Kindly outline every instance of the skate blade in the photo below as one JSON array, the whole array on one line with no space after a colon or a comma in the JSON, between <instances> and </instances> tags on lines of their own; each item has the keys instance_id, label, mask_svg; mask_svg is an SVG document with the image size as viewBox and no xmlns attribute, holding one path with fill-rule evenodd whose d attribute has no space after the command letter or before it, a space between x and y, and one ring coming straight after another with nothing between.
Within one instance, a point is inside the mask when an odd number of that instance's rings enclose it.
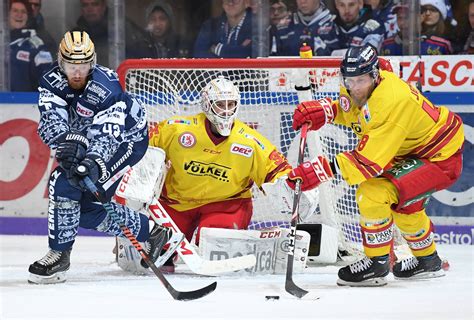
<instances>
[{"instance_id":1,"label":"skate blade","mask_svg":"<svg viewBox=\"0 0 474 320\"><path fill-rule=\"evenodd\" d=\"M337 281L337 285L341 286L362 287L372 287L383 286L387 284L388 283L386 278L384 277L377 277L379 278L374 278L366 280L359 282L350 282L339 279Z\"/></svg>"},{"instance_id":2,"label":"skate blade","mask_svg":"<svg viewBox=\"0 0 474 320\"><path fill-rule=\"evenodd\" d=\"M63 283L67 280L66 275L66 271L61 271L63 272L58 272L53 275L49 276L42 276L30 273L28 279L28 283L33 284L52 284Z\"/></svg>"},{"instance_id":3,"label":"skate blade","mask_svg":"<svg viewBox=\"0 0 474 320\"><path fill-rule=\"evenodd\" d=\"M443 269L439 269L441 270L420 273L410 277L399 277L395 276L393 277L397 280L421 280L426 279L437 278L445 276L445 272Z\"/></svg>"}]
</instances>

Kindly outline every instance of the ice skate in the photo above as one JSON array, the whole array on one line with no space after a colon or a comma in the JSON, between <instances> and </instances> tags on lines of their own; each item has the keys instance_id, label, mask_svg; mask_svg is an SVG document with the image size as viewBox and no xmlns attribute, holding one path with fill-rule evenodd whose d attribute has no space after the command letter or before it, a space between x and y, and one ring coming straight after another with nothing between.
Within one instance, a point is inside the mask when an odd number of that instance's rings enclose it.
<instances>
[{"instance_id":1,"label":"ice skate","mask_svg":"<svg viewBox=\"0 0 474 320\"><path fill-rule=\"evenodd\" d=\"M389 255L371 258L365 257L363 259L349 265L340 269L338 273L339 278L336 283L341 286L382 286L387 284L386 276L389 274Z\"/></svg>"},{"instance_id":2,"label":"ice skate","mask_svg":"<svg viewBox=\"0 0 474 320\"><path fill-rule=\"evenodd\" d=\"M422 257L411 257L403 260L395 264L393 268L393 273L396 279L406 280L417 279L424 279L440 277L444 276L446 274L442 268L442 261L439 257L436 251L434 253L428 256Z\"/></svg>"},{"instance_id":3,"label":"ice skate","mask_svg":"<svg viewBox=\"0 0 474 320\"><path fill-rule=\"evenodd\" d=\"M71 249L64 251L49 250L47 254L42 258L29 266L29 273L30 273L28 281L29 283L40 284L48 284L61 283L66 281L66 272L70 266L70 257Z\"/></svg>"}]
</instances>

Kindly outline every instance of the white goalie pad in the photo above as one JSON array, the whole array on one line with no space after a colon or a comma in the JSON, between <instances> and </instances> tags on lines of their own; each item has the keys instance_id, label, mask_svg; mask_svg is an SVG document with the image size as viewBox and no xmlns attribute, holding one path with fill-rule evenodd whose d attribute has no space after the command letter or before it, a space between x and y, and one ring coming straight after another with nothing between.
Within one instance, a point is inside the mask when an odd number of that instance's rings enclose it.
<instances>
[{"instance_id":1,"label":"white goalie pad","mask_svg":"<svg viewBox=\"0 0 474 320\"><path fill-rule=\"evenodd\" d=\"M280 212L284 212L291 214L293 204L294 192L286 183L287 175L281 177L272 183L264 183L261 187L266 196L276 200L271 204L275 205ZM319 193L318 188L314 188L314 189L302 192L302 196L300 197L299 210L300 221L304 222L310 219L317 209L319 202Z\"/></svg>"},{"instance_id":2,"label":"white goalie pad","mask_svg":"<svg viewBox=\"0 0 474 320\"><path fill-rule=\"evenodd\" d=\"M289 229L284 229L276 228L265 230L240 230L216 228L202 228L199 248L202 256L211 261L231 258L251 254L256 255L256 265L240 271L250 275L273 274L282 274L286 272ZM304 231L298 231L294 259L294 272L302 272L306 265L308 250L310 242L310 234Z\"/></svg>"},{"instance_id":3,"label":"white goalie pad","mask_svg":"<svg viewBox=\"0 0 474 320\"><path fill-rule=\"evenodd\" d=\"M165 162L166 156L165 152L160 148L149 146L143 158L135 165L131 169L125 173L116 191L116 195L123 198L144 203L149 203L152 199L155 193L160 194L163 186L167 171L167 167Z\"/></svg>"},{"instance_id":4,"label":"white goalie pad","mask_svg":"<svg viewBox=\"0 0 474 320\"><path fill-rule=\"evenodd\" d=\"M117 246L116 260L119 267L123 270L134 274L141 275L147 274L149 271L141 266L141 261L142 257L127 238L120 237L116 237L116 248ZM142 247L145 244L141 243Z\"/></svg>"}]
</instances>

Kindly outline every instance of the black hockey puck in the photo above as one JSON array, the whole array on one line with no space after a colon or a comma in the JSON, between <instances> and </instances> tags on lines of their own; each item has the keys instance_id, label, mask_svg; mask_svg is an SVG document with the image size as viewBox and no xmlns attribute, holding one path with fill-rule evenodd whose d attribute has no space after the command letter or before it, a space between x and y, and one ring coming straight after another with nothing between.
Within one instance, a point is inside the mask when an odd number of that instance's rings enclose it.
<instances>
[{"instance_id":1,"label":"black hockey puck","mask_svg":"<svg viewBox=\"0 0 474 320\"><path fill-rule=\"evenodd\" d=\"M265 299L268 300L279 300L280 296L265 296Z\"/></svg>"}]
</instances>

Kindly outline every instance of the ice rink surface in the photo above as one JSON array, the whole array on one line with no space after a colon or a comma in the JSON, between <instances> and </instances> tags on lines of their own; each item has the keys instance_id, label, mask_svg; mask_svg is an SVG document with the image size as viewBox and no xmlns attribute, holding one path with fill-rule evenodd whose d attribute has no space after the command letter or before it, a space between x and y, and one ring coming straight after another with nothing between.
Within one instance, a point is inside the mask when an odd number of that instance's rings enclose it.
<instances>
[{"instance_id":1,"label":"ice rink surface","mask_svg":"<svg viewBox=\"0 0 474 320\"><path fill-rule=\"evenodd\" d=\"M338 287L336 283L338 267L311 267L303 274L295 275L294 279L297 284L310 291L309 297L299 300L284 291L284 275L252 276L223 276L215 278L191 275L182 267L177 269L177 274L165 276L177 290L190 290L199 288L216 280L218 284L215 292L201 299L193 301L174 301L155 275L137 276L126 274L115 264L112 252L115 239L107 237L78 237L72 253L67 283L52 285L32 285L27 283L28 265L43 256L47 250L47 238L43 236L0 236L0 319L212 319L379 319L430 319L474 319L474 246L441 245L438 249L441 256L449 260L451 267L445 277L422 281L396 281L390 274L388 286L376 288L358 288ZM280 299L276 301L265 301L265 295L279 295Z\"/></svg>"}]
</instances>

